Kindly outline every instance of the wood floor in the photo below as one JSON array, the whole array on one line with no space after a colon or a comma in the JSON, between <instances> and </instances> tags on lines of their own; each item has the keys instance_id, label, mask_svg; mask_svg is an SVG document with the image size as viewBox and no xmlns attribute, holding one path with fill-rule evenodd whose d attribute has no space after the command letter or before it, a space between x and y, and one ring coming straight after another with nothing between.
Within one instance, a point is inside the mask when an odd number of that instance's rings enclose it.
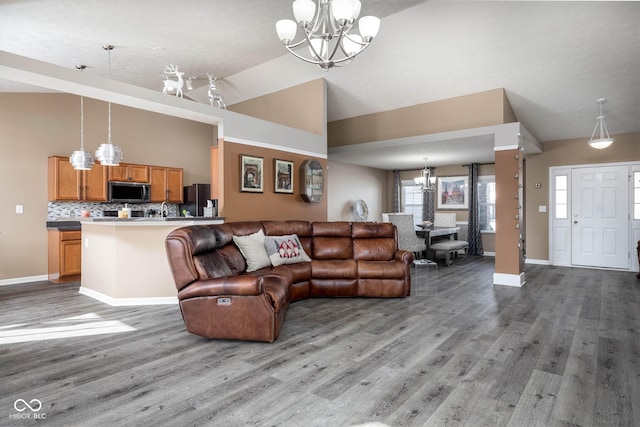
<instances>
[{"instance_id":1,"label":"wood floor","mask_svg":"<svg viewBox=\"0 0 640 427\"><path fill-rule=\"evenodd\" d=\"M186 333L177 306L111 307L77 293L79 284L38 283L0 287L0 339L34 341L0 344L0 426L32 425L71 426L345 426L376 421L391 426L640 426L640 284L634 273L526 265L526 287L516 288L492 285L493 258L470 257L468 262L457 260L450 268L419 267L414 278L411 297L402 299L312 299L291 304L278 342L264 343L207 340ZM54 327L72 334L95 332L101 334L51 339ZM116 321L132 327L133 331L113 332ZM43 406L35 413L23 404L37 405L36 398Z\"/></svg>"}]
</instances>

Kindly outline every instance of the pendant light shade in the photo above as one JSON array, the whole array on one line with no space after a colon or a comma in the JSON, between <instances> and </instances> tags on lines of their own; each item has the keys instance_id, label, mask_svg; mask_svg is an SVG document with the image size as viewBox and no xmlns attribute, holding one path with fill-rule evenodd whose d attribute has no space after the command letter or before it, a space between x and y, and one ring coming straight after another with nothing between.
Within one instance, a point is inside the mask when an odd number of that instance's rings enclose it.
<instances>
[{"instance_id":1,"label":"pendant light shade","mask_svg":"<svg viewBox=\"0 0 640 427\"><path fill-rule=\"evenodd\" d=\"M77 170L91 170L94 163L94 159L90 152L84 151L84 104L82 95L80 98L81 124L80 128L81 142L81 146L80 150L75 150L69 158L71 165Z\"/></svg>"},{"instance_id":2,"label":"pendant light shade","mask_svg":"<svg viewBox=\"0 0 640 427\"><path fill-rule=\"evenodd\" d=\"M614 142L614 138L611 138L609 134L604 120L603 109L603 104L607 102L605 98L601 98L596 101L600 106L600 113L597 119L595 127L591 137L588 143L592 147L596 149L604 149L610 146ZM596 138L596 133L599 129L599 134Z\"/></svg>"}]
</instances>

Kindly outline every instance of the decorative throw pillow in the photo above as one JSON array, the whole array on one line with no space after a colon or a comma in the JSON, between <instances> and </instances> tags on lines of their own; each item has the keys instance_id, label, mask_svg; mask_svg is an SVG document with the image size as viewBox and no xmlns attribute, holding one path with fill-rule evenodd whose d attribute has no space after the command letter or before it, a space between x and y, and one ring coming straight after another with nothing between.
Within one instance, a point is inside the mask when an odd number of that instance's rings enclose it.
<instances>
[{"instance_id":1,"label":"decorative throw pillow","mask_svg":"<svg viewBox=\"0 0 640 427\"><path fill-rule=\"evenodd\" d=\"M275 236L265 236L265 247L272 266L276 266L284 264L291 264L301 262L308 262L312 260L309 257L305 252L299 239L295 233L291 235Z\"/></svg>"},{"instance_id":2,"label":"decorative throw pillow","mask_svg":"<svg viewBox=\"0 0 640 427\"><path fill-rule=\"evenodd\" d=\"M272 265L265 249L265 237L263 231L259 230L258 232L250 235L242 236L233 236L233 240L245 259L247 264L247 272L255 271Z\"/></svg>"}]
</instances>

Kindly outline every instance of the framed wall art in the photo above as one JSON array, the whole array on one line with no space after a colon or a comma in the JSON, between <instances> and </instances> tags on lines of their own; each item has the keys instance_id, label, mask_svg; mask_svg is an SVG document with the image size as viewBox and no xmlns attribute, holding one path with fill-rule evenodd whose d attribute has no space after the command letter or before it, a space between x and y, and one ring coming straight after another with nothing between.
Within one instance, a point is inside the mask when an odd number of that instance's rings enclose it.
<instances>
[{"instance_id":1,"label":"framed wall art","mask_svg":"<svg viewBox=\"0 0 640 427\"><path fill-rule=\"evenodd\" d=\"M274 172L275 182L274 191L277 193L286 193L293 194L293 180L294 178L293 173L294 163L290 161L275 159L274 162Z\"/></svg>"},{"instance_id":2,"label":"framed wall art","mask_svg":"<svg viewBox=\"0 0 640 427\"><path fill-rule=\"evenodd\" d=\"M263 177L264 175L263 158L245 155L241 155L241 192L263 192Z\"/></svg>"},{"instance_id":3,"label":"framed wall art","mask_svg":"<svg viewBox=\"0 0 640 427\"><path fill-rule=\"evenodd\" d=\"M468 209L468 176L453 176L449 177L438 177L437 194L438 198L437 205L437 209L452 209L463 210Z\"/></svg>"}]
</instances>

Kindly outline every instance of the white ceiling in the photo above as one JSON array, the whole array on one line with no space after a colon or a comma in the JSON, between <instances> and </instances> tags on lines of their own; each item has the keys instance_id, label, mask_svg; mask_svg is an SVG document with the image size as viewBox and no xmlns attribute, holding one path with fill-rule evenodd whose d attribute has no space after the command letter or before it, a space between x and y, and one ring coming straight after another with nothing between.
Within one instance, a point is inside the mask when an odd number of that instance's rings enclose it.
<instances>
[{"instance_id":1,"label":"white ceiling","mask_svg":"<svg viewBox=\"0 0 640 427\"><path fill-rule=\"evenodd\" d=\"M605 116L611 134L640 132L640 2L473 2L400 0L362 0L363 13L382 17L381 30L370 48L348 66L327 72L288 55L276 36L274 26L277 19L292 17L291 0L197 0L183 1L153 0L7 0L0 2L0 50L71 68L81 64L88 65L86 72L161 91L163 66L176 63L188 75L205 76L208 71L223 79L218 86L228 105L321 77L328 81L328 117L330 121L504 87L518 120L540 141L590 137L598 111L596 98L606 97ZM492 160L491 142L482 137L475 142L467 140L439 141L427 138L407 144L386 147L367 144L358 151L338 149L340 161L388 169L421 168L426 154L434 165ZM42 89L0 79L0 91L38 91ZM189 95L206 103L206 89L200 87ZM108 55L101 45L114 44L109 70Z\"/></svg>"}]
</instances>

